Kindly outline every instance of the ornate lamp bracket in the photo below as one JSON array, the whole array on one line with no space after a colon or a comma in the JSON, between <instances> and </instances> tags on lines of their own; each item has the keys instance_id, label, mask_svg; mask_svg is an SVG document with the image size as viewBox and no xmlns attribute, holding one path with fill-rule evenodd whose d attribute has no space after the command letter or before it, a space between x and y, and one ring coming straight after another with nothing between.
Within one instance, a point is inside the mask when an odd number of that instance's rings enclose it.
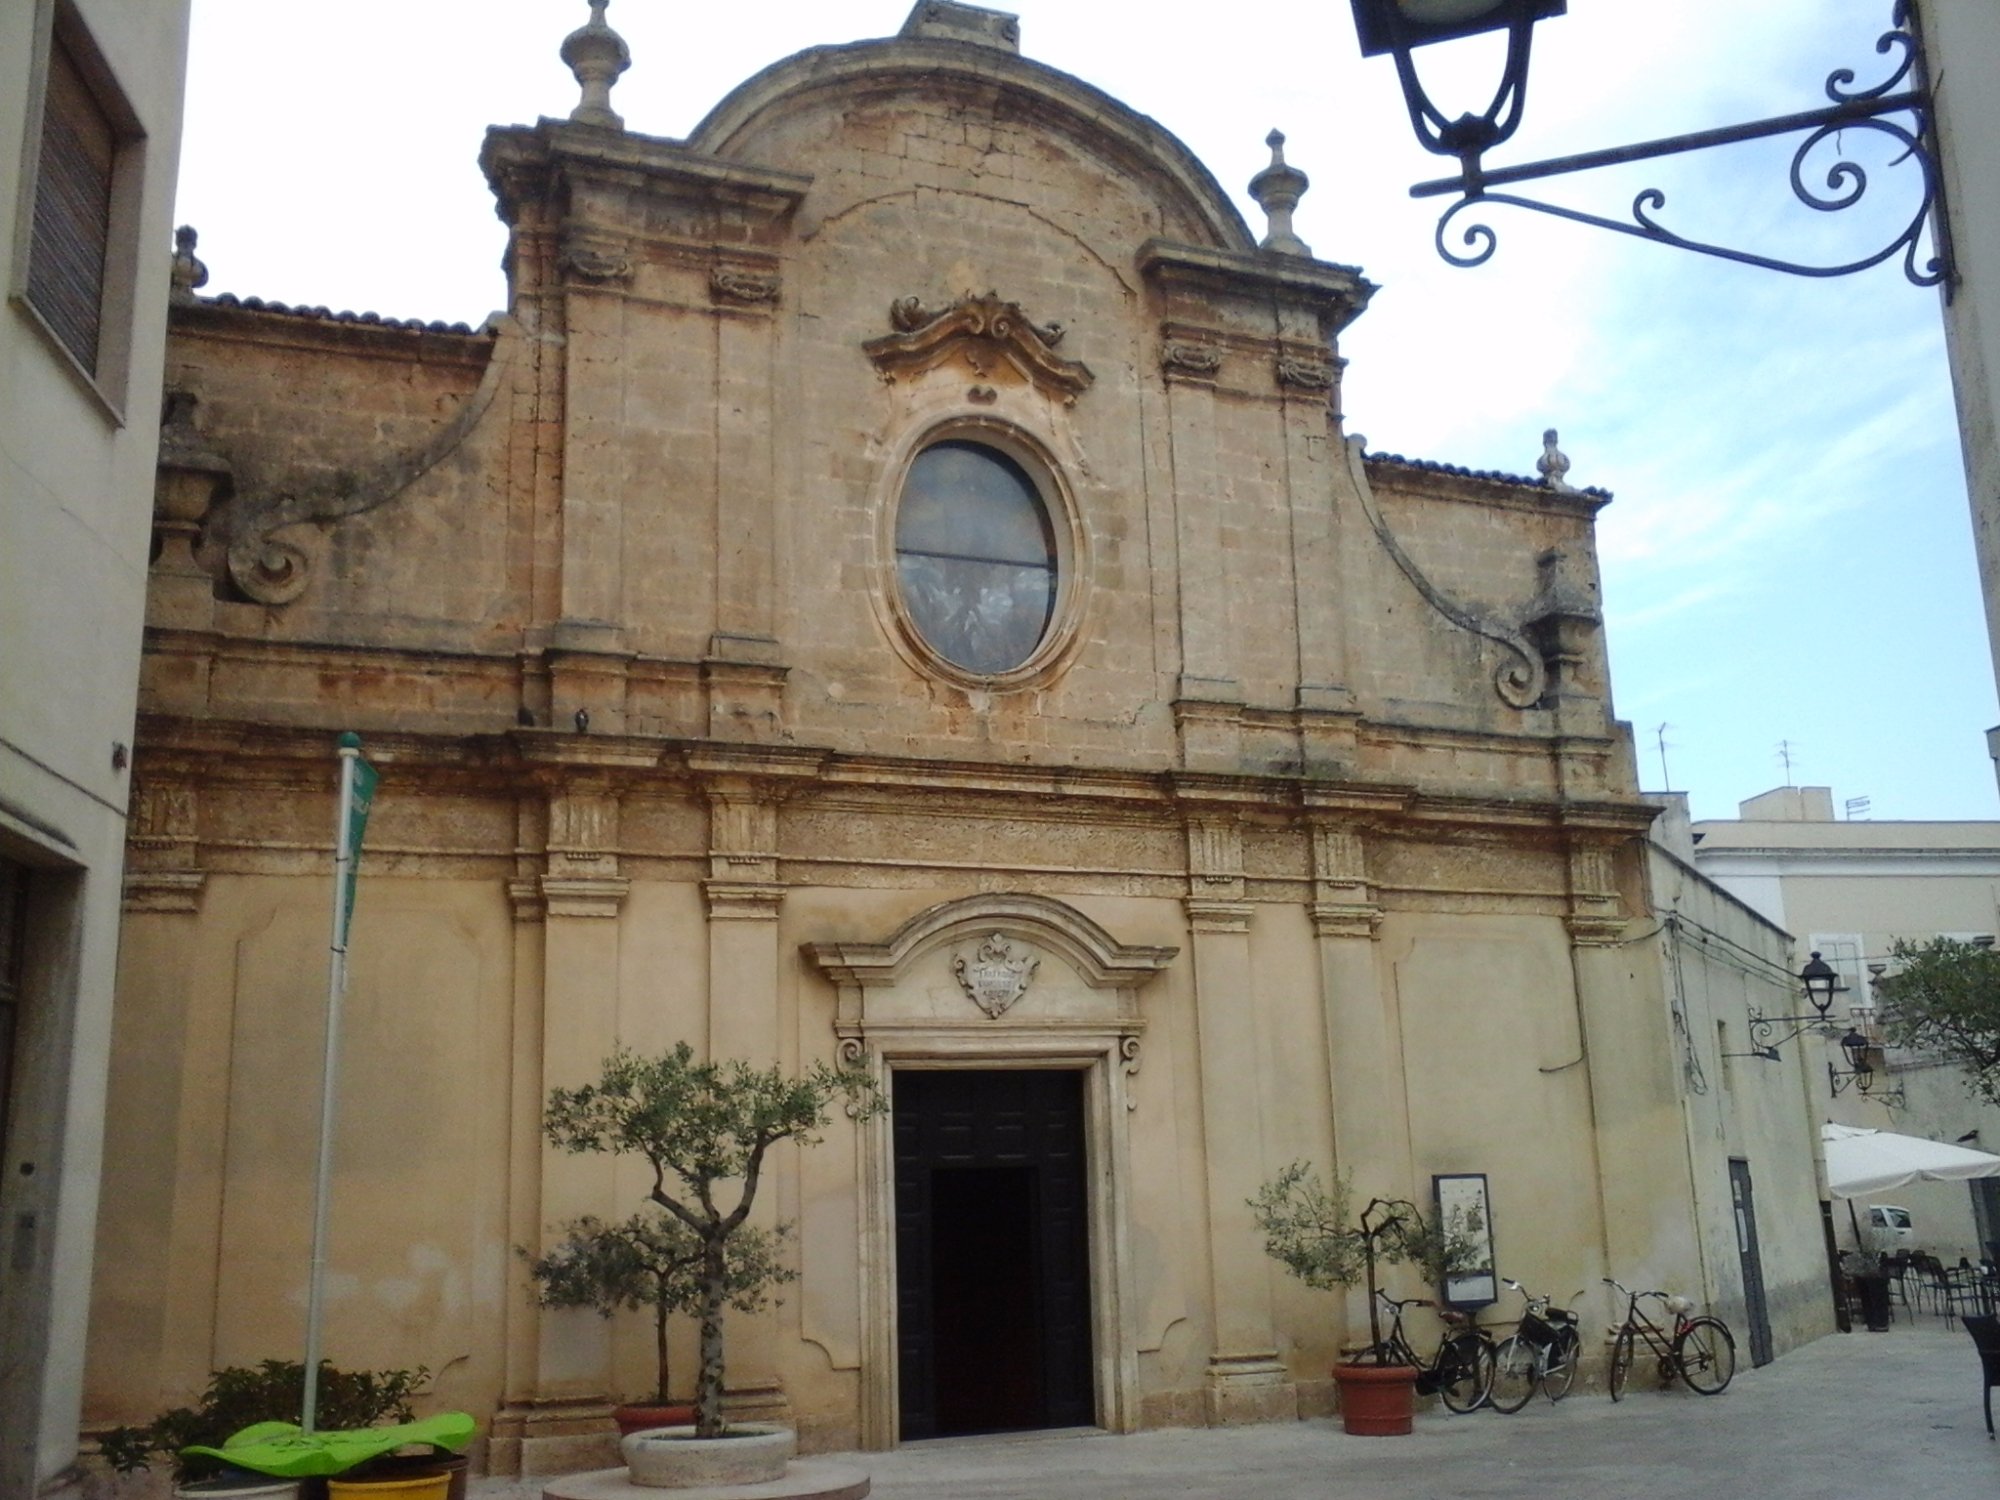
<instances>
[{"instance_id":1,"label":"ornate lamp bracket","mask_svg":"<svg viewBox=\"0 0 2000 1500\"><path fill-rule=\"evenodd\" d=\"M1876 51L1894 63L1889 77L1871 87L1857 88L1854 69L1832 71L1824 84L1829 105L1789 115L1505 168L1488 169L1482 153L1506 139L1519 115L1526 66L1525 19L1512 24L1507 75L1489 116L1445 123L1422 94L1404 48L1396 56L1417 134L1426 150L1460 159L1459 176L1416 184L1412 197L1457 196L1438 221L1434 239L1440 257L1456 267L1480 266L1494 255L1498 237L1488 224L1468 220L1451 241L1459 215L1494 204L1511 206L1722 259L1805 277L1828 278L1854 274L1900 255L1907 280L1921 287L1941 286L1949 299L1956 281L1933 131L1932 95L1912 0L1895 0L1890 30L1878 37ZM1817 213L1839 213L1862 204L1871 184L1867 170L1848 154L1841 138L1847 132L1889 143L1900 151L1889 166L1911 164L1921 191L1914 211L1887 243L1855 257L1816 265L1694 238L1661 222L1668 195L1651 187L1634 196L1627 219L1597 214L1498 189L1525 182L1776 137L1800 136L1789 170L1790 187L1797 200ZM1927 230L1932 254L1923 254Z\"/></svg>"}]
</instances>

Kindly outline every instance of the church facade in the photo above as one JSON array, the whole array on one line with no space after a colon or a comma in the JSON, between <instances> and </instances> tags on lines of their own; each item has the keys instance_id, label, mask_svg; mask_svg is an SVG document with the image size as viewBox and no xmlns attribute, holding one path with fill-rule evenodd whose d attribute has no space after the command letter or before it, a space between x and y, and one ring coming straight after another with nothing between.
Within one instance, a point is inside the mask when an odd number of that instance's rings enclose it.
<instances>
[{"instance_id":1,"label":"church facade","mask_svg":"<svg viewBox=\"0 0 2000 1500\"><path fill-rule=\"evenodd\" d=\"M893 1107L781 1158L763 1203L797 1229L783 1305L731 1329L732 1401L796 1420L808 1447L868 1447L987 1425L1141 1427L1277 1419L1330 1408L1329 1364L1367 1329L1361 1300L1305 1291L1265 1255L1246 1200L1294 1159L1350 1174L1356 1192L1432 1202L1437 1177L1484 1176L1497 1269L1539 1290L1703 1283L1672 1030L1646 937L1645 804L1607 686L1592 526L1604 493L1368 453L1342 426L1340 336L1374 288L1291 235L1297 177L1277 159L1255 189L1273 221L1261 244L1205 169L1157 124L1020 52L1011 17L925 2L897 38L803 52L742 84L682 143L624 131L606 96L622 45L596 21L570 43L586 97L572 119L490 131L482 160L510 233L508 312L476 331L184 296L173 318L93 1330L93 1415L140 1418L226 1364L298 1357L315 1137L336 732L358 730L381 774L354 924L327 1351L343 1367L427 1366L439 1402L480 1416L496 1470L584 1467L604 1445L606 1401L646 1389L651 1330L534 1306L521 1255L578 1214L624 1217L646 1190L634 1166L556 1155L537 1128L548 1089L586 1080L613 1046L870 1069Z\"/></svg>"}]
</instances>

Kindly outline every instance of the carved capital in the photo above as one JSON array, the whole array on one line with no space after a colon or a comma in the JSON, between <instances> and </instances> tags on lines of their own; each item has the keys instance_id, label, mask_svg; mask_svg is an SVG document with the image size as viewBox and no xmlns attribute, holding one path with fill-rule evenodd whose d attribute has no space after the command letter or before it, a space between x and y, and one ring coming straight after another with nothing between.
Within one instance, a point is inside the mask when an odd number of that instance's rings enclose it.
<instances>
[{"instance_id":1,"label":"carved capital","mask_svg":"<svg viewBox=\"0 0 2000 1500\"><path fill-rule=\"evenodd\" d=\"M199 911L207 874L197 870L131 869L124 877L123 908L128 913L192 914Z\"/></svg>"},{"instance_id":2,"label":"carved capital","mask_svg":"<svg viewBox=\"0 0 2000 1500\"><path fill-rule=\"evenodd\" d=\"M146 777L138 781L131 801L127 827L127 840L133 866L158 869L188 869L197 865L198 805L196 788L191 783Z\"/></svg>"},{"instance_id":3,"label":"carved capital","mask_svg":"<svg viewBox=\"0 0 2000 1500\"><path fill-rule=\"evenodd\" d=\"M1190 899L1240 898L1243 892L1241 826L1232 816L1195 816L1188 819L1186 829Z\"/></svg>"},{"instance_id":4,"label":"carved capital","mask_svg":"<svg viewBox=\"0 0 2000 1500\"><path fill-rule=\"evenodd\" d=\"M1197 935L1243 934L1248 933L1254 910L1248 903L1205 899L1190 897L1184 903L1191 929Z\"/></svg>"},{"instance_id":5,"label":"carved capital","mask_svg":"<svg viewBox=\"0 0 2000 1500\"><path fill-rule=\"evenodd\" d=\"M778 809L786 788L753 778L728 777L715 780L705 789L710 813L710 871L713 881L774 883L777 879Z\"/></svg>"},{"instance_id":6,"label":"carved capital","mask_svg":"<svg viewBox=\"0 0 2000 1500\"><path fill-rule=\"evenodd\" d=\"M1579 947L1605 947L1616 946L1622 941L1626 926L1622 917L1616 915L1576 913L1566 918L1566 925L1573 944Z\"/></svg>"},{"instance_id":7,"label":"carved capital","mask_svg":"<svg viewBox=\"0 0 2000 1500\"><path fill-rule=\"evenodd\" d=\"M548 918L581 918L604 919L617 917L630 887L630 881L621 877L562 877L552 875L542 877L539 882Z\"/></svg>"},{"instance_id":8,"label":"carved capital","mask_svg":"<svg viewBox=\"0 0 2000 1500\"><path fill-rule=\"evenodd\" d=\"M1350 823L1315 821L1311 824L1313 871L1316 899L1321 902L1365 904L1371 900L1366 859L1366 844L1361 830Z\"/></svg>"},{"instance_id":9,"label":"carved capital","mask_svg":"<svg viewBox=\"0 0 2000 1500\"><path fill-rule=\"evenodd\" d=\"M571 786L550 799L548 834L548 874L559 879L574 877L614 877L618 875L619 802L612 791Z\"/></svg>"},{"instance_id":10,"label":"carved capital","mask_svg":"<svg viewBox=\"0 0 2000 1500\"><path fill-rule=\"evenodd\" d=\"M776 883L750 880L738 881L712 879L703 883L709 921L755 921L774 922L778 920L785 889Z\"/></svg>"},{"instance_id":11,"label":"carved capital","mask_svg":"<svg viewBox=\"0 0 2000 1500\"><path fill-rule=\"evenodd\" d=\"M1383 917L1382 908L1373 904L1330 902L1315 902L1309 907L1315 933L1318 938L1371 940L1379 929Z\"/></svg>"},{"instance_id":12,"label":"carved capital","mask_svg":"<svg viewBox=\"0 0 2000 1500\"><path fill-rule=\"evenodd\" d=\"M544 920L547 913L547 904L544 897L541 880L532 877L509 881L506 887L513 919L517 923L535 923Z\"/></svg>"},{"instance_id":13,"label":"carved capital","mask_svg":"<svg viewBox=\"0 0 2000 1500\"><path fill-rule=\"evenodd\" d=\"M1070 404L1095 381L1093 373L1082 363L1061 358L1053 352L1065 333L1059 324L1034 325L1018 304L1005 301L991 291L983 296L966 295L948 308L926 307L917 297L905 297L891 304L890 321L895 333L864 343L864 351L888 380L937 368L956 357L982 379L1003 364L1048 393Z\"/></svg>"}]
</instances>

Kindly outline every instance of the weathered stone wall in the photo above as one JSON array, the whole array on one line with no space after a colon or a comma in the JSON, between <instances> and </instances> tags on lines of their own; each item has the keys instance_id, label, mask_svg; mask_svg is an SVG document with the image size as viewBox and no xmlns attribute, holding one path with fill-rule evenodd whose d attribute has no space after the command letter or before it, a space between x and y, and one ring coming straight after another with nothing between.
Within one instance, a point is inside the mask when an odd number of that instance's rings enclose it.
<instances>
[{"instance_id":1,"label":"weathered stone wall","mask_svg":"<svg viewBox=\"0 0 2000 1500\"><path fill-rule=\"evenodd\" d=\"M598 1457L605 1397L639 1391L650 1356L641 1322L535 1310L516 1254L577 1213L623 1216L644 1187L629 1167L552 1156L536 1134L546 1089L582 1080L614 1044L871 1068L1066 1067L1086 1080L1096 1417L1106 1427L1282 1418L1327 1409L1326 1367L1366 1310L1287 1283L1262 1253L1244 1200L1291 1159L1339 1164L1363 1192L1428 1198L1434 1172L1488 1172L1503 1271L1562 1292L1607 1271L1666 1279L1691 1260L1688 1189L1657 985L1619 947L1644 906L1628 740L1609 717L1590 525L1603 496L1359 454L1340 427L1337 334L1373 289L1349 268L1258 249L1217 187L1168 135L1079 83L993 48L914 38L805 55L745 84L682 145L561 121L493 132L483 162L510 226L511 315L489 336L203 304L178 321L173 379L200 399L163 458L164 540L155 572L118 1071L129 1082L99 1289L96 1415L132 1417L215 1362L287 1352L305 1275L297 1217L335 729L359 729L382 772L357 929L341 1214L332 1353L344 1363L430 1365L439 1397L490 1418L494 1465L542 1470ZM736 1321L729 1358L741 1409L790 1413L817 1447L896 1441L892 1195L886 1127L836 1121L824 1145L778 1161L762 1214L797 1221L800 1279L772 1318ZM939 433L980 438L1038 468L1055 518L1060 593L1048 639L1017 673L977 680L926 653L895 587L893 513L910 457ZM949 962L995 931L1041 957L1041 979L996 1019L956 987Z\"/></svg>"}]
</instances>

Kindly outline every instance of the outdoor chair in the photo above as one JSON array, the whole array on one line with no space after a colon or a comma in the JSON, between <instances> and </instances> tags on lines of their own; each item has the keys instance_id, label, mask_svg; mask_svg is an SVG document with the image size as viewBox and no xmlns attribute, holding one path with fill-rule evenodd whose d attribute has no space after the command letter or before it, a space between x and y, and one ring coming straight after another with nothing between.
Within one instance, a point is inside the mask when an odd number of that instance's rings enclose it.
<instances>
[{"instance_id":1,"label":"outdoor chair","mask_svg":"<svg viewBox=\"0 0 2000 1500\"><path fill-rule=\"evenodd\" d=\"M1992 1410L1992 1391L2000 1382L2000 1317L1976 1314L1965 1317L1963 1321L1976 1346L1982 1364L1984 1413L1990 1441L1995 1437Z\"/></svg>"},{"instance_id":2,"label":"outdoor chair","mask_svg":"<svg viewBox=\"0 0 2000 1500\"><path fill-rule=\"evenodd\" d=\"M1908 1251L1900 1251L1892 1254L1884 1254L1881 1260L1882 1270L1889 1280L1896 1297L1907 1311L1911 1306L1907 1282L1907 1278L1910 1267L1910 1260Z\"/></svg>"},{"instance_id":3,"label":"outdoor chair","mask_svg":"<svg viewBox=\"0 0 2000 1500\"><path fill-rule=\"evenodd\" d=\"M1933 1311L1948 1319L1954 1316L1956 1311L1952 1286L1941 1261L1928 1253L1918 1252L1913 1255L1912 1266L1917 1274L1920 1299L1927 1299Z\"/></svg>"}]
</instances>

